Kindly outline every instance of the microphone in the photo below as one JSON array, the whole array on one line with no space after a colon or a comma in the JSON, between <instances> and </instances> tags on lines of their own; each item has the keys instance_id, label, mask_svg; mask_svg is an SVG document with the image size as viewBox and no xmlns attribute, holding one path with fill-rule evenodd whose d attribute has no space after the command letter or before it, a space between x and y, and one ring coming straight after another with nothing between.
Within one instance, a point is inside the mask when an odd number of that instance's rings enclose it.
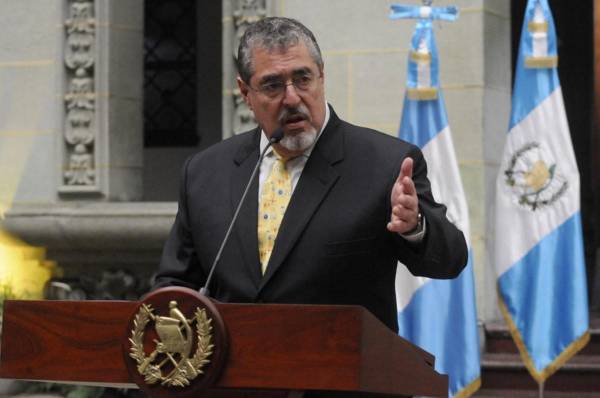
<instances>
[{"instance_id":1,"label":"microphone","mask_svg":"<svg viewBox=\"0 0 600 398\"><path fill-rule=\"evenodd\" d=\"M241 198L237 206L224 238L223 239L220 247L210 269L209 274L203 287L198 292L206 297L210 297L210 293L208 287L212 279L216 267L232 230L251 185L258 171L264 157L267 151L272 145L281 141L284 136L283 128L278 127L271 136L267 145L261 153L243 193Z\"/></svg>"}]
</instances>

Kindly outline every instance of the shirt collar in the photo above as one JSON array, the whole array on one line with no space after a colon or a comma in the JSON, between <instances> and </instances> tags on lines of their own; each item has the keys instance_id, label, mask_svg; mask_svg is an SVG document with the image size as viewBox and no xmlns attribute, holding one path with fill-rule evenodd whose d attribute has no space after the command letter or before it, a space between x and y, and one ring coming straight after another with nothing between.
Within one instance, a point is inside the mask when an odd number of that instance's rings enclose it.
<instances>
[{"instance_id":1,"label":"shirt collar","mask_svg":"<svg viewBox=\"0 0 600 398\"><path fill-rule=\"evenodd\" d=\"M325 115L323 124L312 146L305 150L301 156L308 158L312 152L318 140L328 123L330 118L330 110L326 101L325 104ZM260 150L260 154L268 144L268 140L264 132L261 128ZM266 156L270 156L274 152L272 147L267 151Z\"/></svg>"}]
</instances>

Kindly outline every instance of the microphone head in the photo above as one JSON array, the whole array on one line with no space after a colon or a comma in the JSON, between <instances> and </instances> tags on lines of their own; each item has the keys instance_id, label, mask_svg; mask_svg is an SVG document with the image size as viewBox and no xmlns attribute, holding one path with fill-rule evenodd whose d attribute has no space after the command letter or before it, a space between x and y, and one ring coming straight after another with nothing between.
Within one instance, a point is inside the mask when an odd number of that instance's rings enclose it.
<instances>
[{"instance_id":1,"label":"microphone head","mask_svg":"<svg viewBox=\"0 0 600 398\"><path fill-rule=\"evenodd\" d=\"M281 141L284 136L284 132L282 128L280 127L278 127L273 133L268 141L272 144L279 143L277 142Z\"/></svg>"}]
</instances>

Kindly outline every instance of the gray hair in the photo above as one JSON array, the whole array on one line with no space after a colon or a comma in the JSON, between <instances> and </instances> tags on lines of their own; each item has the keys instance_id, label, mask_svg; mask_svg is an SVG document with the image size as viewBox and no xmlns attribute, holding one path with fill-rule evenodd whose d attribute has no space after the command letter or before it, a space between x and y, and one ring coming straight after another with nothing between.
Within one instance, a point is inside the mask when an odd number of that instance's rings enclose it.
<instances>
[{"instance_id":1,"label":"gray hair","mask_svg":"<svg viewBox=\"0 0 600 398\"><path fill-rule=\"evenodd\" d=\"M268 17L250 25L245 31L242 37L238 48L237 63L238 72L241 78L245 83L249 83L251 78L254 73L253 56L252 52L256 48L263 48L270 52L274 50L284 50L290 47L298 44L301 40L306 46L311 56L319 68L322 69L323 63L321 52L318 44L312 32L297 20L281 17Z\"/></svg>"}]
</instances>

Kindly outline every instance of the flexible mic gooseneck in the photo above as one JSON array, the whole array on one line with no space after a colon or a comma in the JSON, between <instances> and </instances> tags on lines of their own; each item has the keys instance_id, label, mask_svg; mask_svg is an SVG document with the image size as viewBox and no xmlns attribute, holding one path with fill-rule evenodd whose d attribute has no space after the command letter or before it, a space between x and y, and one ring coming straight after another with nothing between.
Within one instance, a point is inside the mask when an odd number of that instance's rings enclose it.
<instances>
[{"instance_id":1,"label":"flexible mic gooseneck","mask_svg":"<svg viewBox=\"0 0 600 398\"><path fill-rule=\"evenodd\" d=\"M284 135L283 129L279 126L273 133L269 139L268 145L264 149L260 155L240 200L236 208L235 212L215 258L209 272L208 276L204 285L198 292L206 297L210 297L210 293L208 287L212 279L216 267L233 228L251 185L256 175L264 157L267 151L272 145L281 141Z\"/></svg>"}]
</instances>

